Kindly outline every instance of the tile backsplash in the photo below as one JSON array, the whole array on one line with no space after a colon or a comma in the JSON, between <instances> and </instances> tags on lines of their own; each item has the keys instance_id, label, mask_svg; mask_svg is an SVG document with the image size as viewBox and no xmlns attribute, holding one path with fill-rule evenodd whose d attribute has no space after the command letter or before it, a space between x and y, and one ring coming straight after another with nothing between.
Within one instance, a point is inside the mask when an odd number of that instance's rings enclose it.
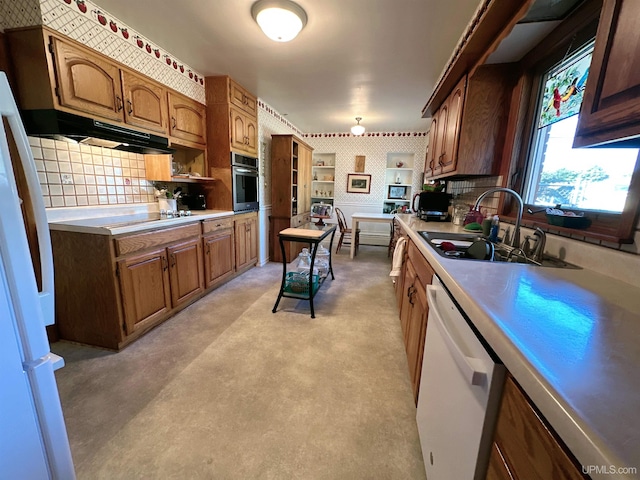
<instances>
[{"instance_id":1,"label":"tile backsplash","mask_svg":"<svg viewBox=\"0 0 640 480\"><path fill-rule=\"evenodd\" d=\"M153 185L145 179L145 168L143 155L106 148L35 137L28 137L34 157L39 180L46 207L58 207L147 203L155 201Z\"/></svg>"}]
</instances>

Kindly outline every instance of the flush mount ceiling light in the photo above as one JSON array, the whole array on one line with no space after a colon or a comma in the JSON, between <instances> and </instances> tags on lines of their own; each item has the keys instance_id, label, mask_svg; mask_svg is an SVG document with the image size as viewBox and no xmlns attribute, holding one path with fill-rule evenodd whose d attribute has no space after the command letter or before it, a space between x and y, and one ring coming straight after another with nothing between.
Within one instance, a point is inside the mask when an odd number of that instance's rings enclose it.
<instances>
[{"instance_id":1,"label":"flush mount ceiling light","mask_svg":"<svg viewBox=\"0 0 640 480\"><path fill-rule=\"evenodd\" d=\"M362 119L361 117L356 117L357 124L351 127L351 133L356 136L358 136L362 135L365 131L365 127L359 124Z\"/></svg>"},{"instance_id":2,"label":"flush mount ceiling light","mask_svg":"<svg viewBox=\"0 0 640 480\"><path fill-rule=\"evenodd\" d=\"M307 15L303 8L289 0L259 0L252 5L251 12L253 17L268 38L278 42L287 42L295 38L302 29L307 24Z\"/></svg>"}]
</instances>

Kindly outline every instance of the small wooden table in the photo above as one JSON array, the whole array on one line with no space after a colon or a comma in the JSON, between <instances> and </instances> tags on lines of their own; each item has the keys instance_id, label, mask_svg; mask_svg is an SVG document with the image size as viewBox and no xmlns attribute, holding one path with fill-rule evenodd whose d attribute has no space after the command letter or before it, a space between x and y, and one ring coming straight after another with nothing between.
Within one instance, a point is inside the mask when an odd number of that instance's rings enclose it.
<instances>
[{"instance_id":1,"label":"small wooden table","mask_svg":"<svg viewBox=\"0 0 640 480\"><path fill-rule=\"evenodd\" d=\"M392 224L395 214L371 213L355 213L351 215L352 221L352 229L354 240L351 241L350 250L350 258L353 259L355 252L355 236L358 229L359 222L386 223Z\"/></svg>"},{"instance_id":2,"label":"small wooden table","mask_svg":"<svg viewBox=\"0 0 640 480\"><path fill-rule=\"evenodd\" d=\"M283 263L283 272L280 290L272 312L276 312L280 301L282 297L294 298L306 300L310 301L311 318L315 318L313 298L316 294L330 273L332 280L335 279L332 267L331 252L336 229L336 224L327 224L320 226L313 223L308 223L296 228L288 228L279 232L279 241L282 253ZM305 292L300 292L292 291L287 281L287 264L284 241L293 241L307 243L312 251L310 265L309 284ZM331 233L329 248L329 269L326 276L318 278L314 283L313 269L318 245L326 238Z\"/></svg>"}]
</instances>

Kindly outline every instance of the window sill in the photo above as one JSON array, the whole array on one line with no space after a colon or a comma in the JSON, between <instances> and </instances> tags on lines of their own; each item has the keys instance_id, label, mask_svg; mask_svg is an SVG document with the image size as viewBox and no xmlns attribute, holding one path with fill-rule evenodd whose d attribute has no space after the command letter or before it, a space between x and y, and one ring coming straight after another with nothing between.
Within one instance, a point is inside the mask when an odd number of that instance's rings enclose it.
<instances>
[{"instance_id":1,"label":"window sill","mask_svg":"<svg viewBox=\"0 0 640 480\"><path fill-rule=\"evenodd\" d=\"M522 219L521 224L522 227L534 229L539 228L550 234L557 234L566 237L573 238L577 240L589 239L597 241L602 241L620 244L628 244L633 243L633 238L623 238L615 233L612 228L604 227L595 222L589 228L583 229L579 229L569 228L551 225L538 217L525 214ZM511 223L515 223L515 217L509 216L500 216L500 219Z\"/></svg>"}]
</instances>

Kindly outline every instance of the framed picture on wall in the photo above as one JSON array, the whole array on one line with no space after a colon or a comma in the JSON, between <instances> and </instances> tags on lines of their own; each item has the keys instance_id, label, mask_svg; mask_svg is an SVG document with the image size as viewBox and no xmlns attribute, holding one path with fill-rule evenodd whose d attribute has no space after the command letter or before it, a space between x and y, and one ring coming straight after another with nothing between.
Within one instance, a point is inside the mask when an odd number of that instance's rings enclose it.
<instances>
[{"instance_id":1,"label":"framed picture on wall","mask_svg":"<svg viewBox=\"0 0 640 480\"><path fill-rule=\"evenodd\" d=\"M405 186L395 186L391 185L389 186L388 197L390 199L402 199L406 197L407 187Z\"/></svg>"},{"instance_id":2,"label":"framed picture on wall","mask_svg":"<svg viewBox=\"0 0 640 480\"><path fill-rule=\"evenodd\" d=\"M370 188L371 174L347 174L347 193L361 193L370 194Z\"/></svg>"}]
</instances>

